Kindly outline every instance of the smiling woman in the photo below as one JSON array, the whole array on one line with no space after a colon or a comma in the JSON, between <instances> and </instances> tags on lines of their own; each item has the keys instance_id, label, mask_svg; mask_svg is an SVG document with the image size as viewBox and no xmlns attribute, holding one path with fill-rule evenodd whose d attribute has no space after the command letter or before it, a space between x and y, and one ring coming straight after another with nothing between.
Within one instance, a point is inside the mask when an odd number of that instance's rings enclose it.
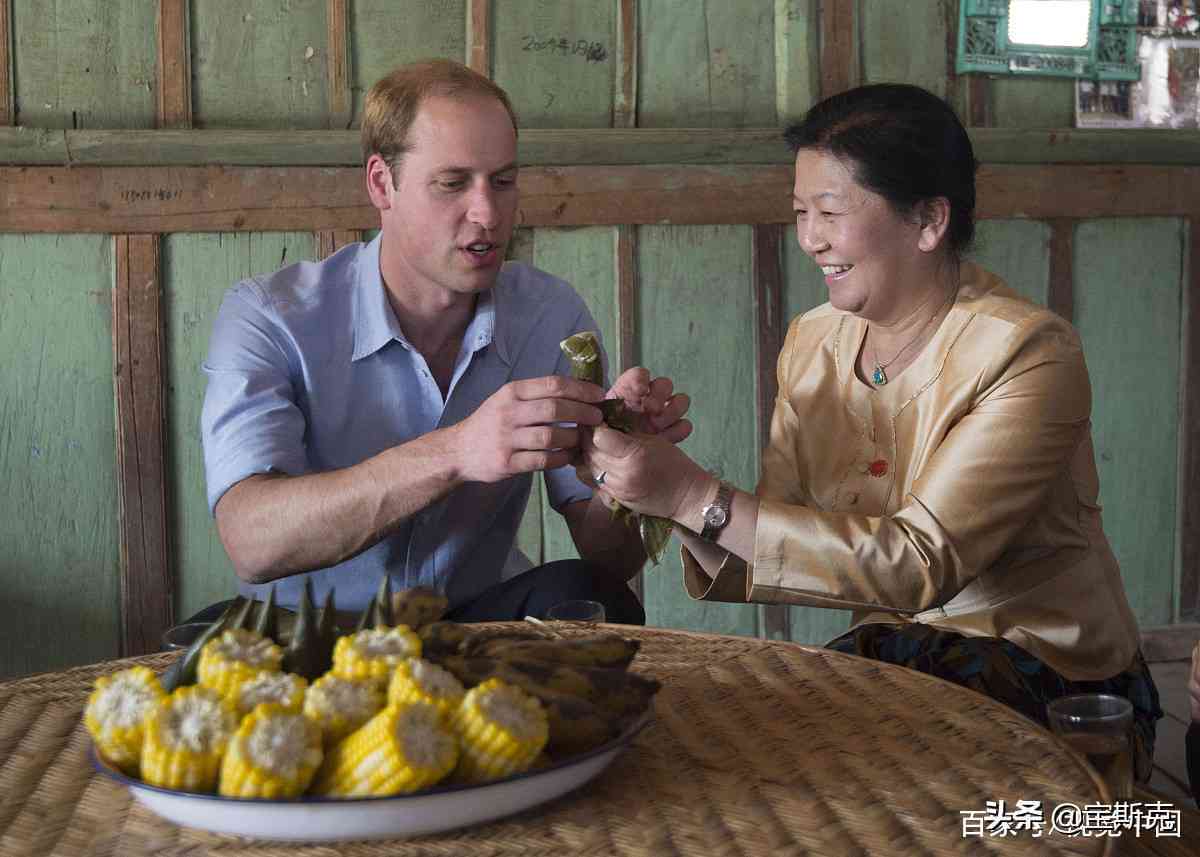
<instances>
[{"instance_id":1,"label":"smiling woman","mask_svg":"<svg viewBox=\"0 0 1200 857\"><path fill-rule=\"evenodd\" d=\"M996 276L959 257L974 237L975 158L965 130L947 103L918 87L887 84L852 89L817 104L786 136L796 154L793 193L798 245L824 272L830 302L792 320L778 363L778 394L760 479L753 495L719 482L682 451L659 441L596 428L587 466L606 475L603 491L637 513L668 518L679 524L685 588L695 599L829 607L854 610L855 627L828 645L837 650L909 666L991 695L1045 725L1047 701L1074 693L1110 693L1129 698L1135 710L1134 753L1139 777L1148 778L1159 706L1115 559L1102 530L1090 429L1090 385L1077 333L1064 319L1023 299Z\"/></svg>"}]
</instances>

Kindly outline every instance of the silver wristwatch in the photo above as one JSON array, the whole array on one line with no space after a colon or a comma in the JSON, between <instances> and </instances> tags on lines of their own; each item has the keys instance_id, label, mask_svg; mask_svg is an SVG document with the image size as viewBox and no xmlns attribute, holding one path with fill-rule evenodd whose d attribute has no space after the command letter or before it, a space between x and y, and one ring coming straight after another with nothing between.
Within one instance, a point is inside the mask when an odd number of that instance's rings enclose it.
<instances>
[{"instance_id":1,"label":"silver wristwatch","mask_svg":"<svg viewBox=\"0 0 1200 857\"><path fill-rule=\"evenodd\" d=\"M727 525L730 515L733 493L733 487L728 483L721 481L719 485L717 494L713 502L705 506L702 511L704 525L699 537L711 542L715 542L723 528Z\"/></svg>"}]
</instances>

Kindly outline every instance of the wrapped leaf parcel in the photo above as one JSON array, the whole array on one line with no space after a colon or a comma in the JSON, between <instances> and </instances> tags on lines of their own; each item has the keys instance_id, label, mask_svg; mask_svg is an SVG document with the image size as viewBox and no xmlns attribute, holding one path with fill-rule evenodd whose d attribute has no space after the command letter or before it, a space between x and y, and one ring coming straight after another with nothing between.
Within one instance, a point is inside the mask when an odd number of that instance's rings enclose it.
<instances>
[{"instance_id":1,"label":"wrapped leaf parcel","mask_svg":"<svg viewBox=\"0 0 1200 857\"><path fill-rule=\"evenodd\" d=\"M598 339L592 331L583 331L567 338L560 343L560 347L570 360L572 377L600 385L604 384ZM632 526L637 525L647 555L655 565L659 564L667 546L674 523L668 519L651 516L639 515L618 504L613 511L614 517ZM599 404L606 425L623 433L633 433L636 414L627 410L623 401L619 399L608 399Z\"/></svg>"}]
</instances>

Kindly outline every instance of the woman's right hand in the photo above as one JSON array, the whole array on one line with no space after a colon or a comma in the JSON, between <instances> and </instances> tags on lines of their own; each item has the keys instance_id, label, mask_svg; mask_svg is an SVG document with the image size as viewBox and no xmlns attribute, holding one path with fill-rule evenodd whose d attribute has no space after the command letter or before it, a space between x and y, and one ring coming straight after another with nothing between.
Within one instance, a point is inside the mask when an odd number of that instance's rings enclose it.
<instances>
[{"instance_id":1,"label":"woman's right hand","mask_svg":"<svg viewBox=\"0 0 1200 857\"><path fill-rule=\"evenodd\" d=\"M605 426L596 426L589 443L584 444L584 464L592 474L605 473L602 492L637 513L676 520L685 525L691 523L681 519L693 506L699 510L715 479L683 451L663 435L623 434Z\"/></svg>"}]
</instances>

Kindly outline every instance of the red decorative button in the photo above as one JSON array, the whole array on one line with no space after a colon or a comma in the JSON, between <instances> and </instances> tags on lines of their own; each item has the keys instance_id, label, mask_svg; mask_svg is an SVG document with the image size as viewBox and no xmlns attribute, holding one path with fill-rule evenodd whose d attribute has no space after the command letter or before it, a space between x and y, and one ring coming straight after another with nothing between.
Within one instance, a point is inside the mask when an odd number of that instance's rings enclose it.
<instances>
[{"instance_id":1,"label":"red decorative button","mask_svg":"<svg viewBox=\"0 0 1200 857\"><path fill-rule=\"evenodd\" d=\"M882 459L878 459L871 462L868 467L868 473L874 477L882 477L888 473L888 462Z\"/></svg>"}]
</instances>

